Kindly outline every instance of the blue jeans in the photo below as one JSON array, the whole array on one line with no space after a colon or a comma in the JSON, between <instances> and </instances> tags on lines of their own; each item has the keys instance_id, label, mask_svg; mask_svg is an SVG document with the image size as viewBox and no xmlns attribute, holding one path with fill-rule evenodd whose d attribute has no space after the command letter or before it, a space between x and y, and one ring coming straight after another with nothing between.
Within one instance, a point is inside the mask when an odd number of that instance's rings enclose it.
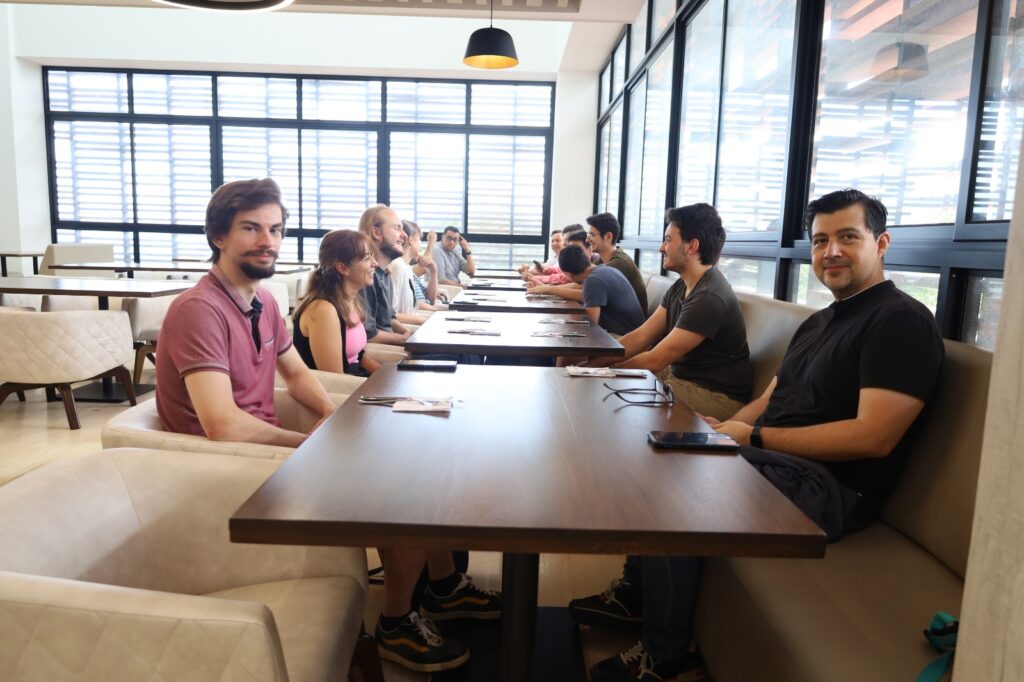
<instances>
[{"instance_id":1,"label":"blue jeans","mask_svg":"<svg viewBox=\"0 0 1024 682\"><path fill-rule=\"evenodd\" d=\"M646 652L660 660L679 658L686 653L692 640L692 620L696 602L702 561L697 557L661 556L630 556L626 559L622 579L643 590L643 605L644 613L642 639ZM817 462L784 453L744 446L738 452L789 499L826 532L830 541L838 540L857 503L857 494L842 484L823 466Z\"/></svg>"}]
</instances>

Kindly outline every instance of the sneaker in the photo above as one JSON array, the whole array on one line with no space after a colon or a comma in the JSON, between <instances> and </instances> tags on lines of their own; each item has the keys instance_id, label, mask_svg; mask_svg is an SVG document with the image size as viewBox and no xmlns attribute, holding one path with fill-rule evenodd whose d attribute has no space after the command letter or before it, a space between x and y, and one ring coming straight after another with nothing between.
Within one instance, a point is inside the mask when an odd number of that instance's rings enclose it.
<instances>
[{"instance_id":1,"label":"sneaker","mask_svg":"<svg viewBox=\"0 0 1024 682\"><path fill-rule=\"evenodd\" d=\"M642 642L638 642L635 646L622 653L600 662L591 669L591 682L656 682L664 680L673 680L677 682L695 682L708 679L702 656L696 645L692 645L689 651L679 659L660 661L655 659L645 651Z\"/></svg>"},{"instance_id":2,"label":"sneaker","mask_svg":"<svg viewBox=\"0 0 1024 682\"><path fill-rule=\"evenodd\" d=\"M641 589L621 579L615 579L603 593L573 600L569 604L570 614L578 623L598 627L625 627L641 625L643 618L643 599Z\"/></svg>"},{"instance_id":3,"label":"sneaker","mask_svg":"<svg viewBox=\"0 0 1024 682\"><path fill-rule=\"evenodd\" d=\"M487 620L500 618L502 607L501 595L497 592L482 590L475 586L469 576L461 574L460 582L451 594L444 596L435 595L428 584L423 593L420 609L425 616L438 621L460 618L481 619Z\"/></svg>"},{"instance_id":4,"label":"sneaker","mask_svg":"<svg viewBox=\"0 0 1024 682\"><path fill-rule=\"evenodd\" d=\"M411 670L419 672L435 672L453 669L466 663L469 658L469 651L465 646L452 640L445 640L434 625L428 620L421 618L417 612L413 611L394 630L383 630L379 621L375 633L375 638L381 658L389 660Z\"/></svg>"}]
</instances>

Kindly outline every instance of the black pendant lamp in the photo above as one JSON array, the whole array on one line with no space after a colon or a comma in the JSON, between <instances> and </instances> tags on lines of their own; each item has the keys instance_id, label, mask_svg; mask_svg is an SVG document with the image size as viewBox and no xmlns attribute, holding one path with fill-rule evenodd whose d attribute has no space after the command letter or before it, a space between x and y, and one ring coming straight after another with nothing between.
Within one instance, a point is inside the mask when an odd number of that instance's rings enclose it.
<instances>
[{"instance_id":1,"label":"black pendant lamp","mask_svg":"<svg viewBox=\"0 0 1024 682\"><path fill-rule=\"evenodd\" d=\"M262 12L276 10L286 7L291 4L293 0L154 0L158 3L182 8L221 11L246 12Z\"/></svg>"},{"instance_id":2,"label":"black pendant lamp","mask_svg":"<svg viewBox=\"0 0 1024 682\"><path fill-rule=\"evenodd\" d=\"M516 66L519 62L512 37L508 32L493 27L493 6L494 0L490 2L490 27L479 29L471 33L464 58L464 64L472 67L488 69L501 69Z\"/></svg>"}]
</instances>

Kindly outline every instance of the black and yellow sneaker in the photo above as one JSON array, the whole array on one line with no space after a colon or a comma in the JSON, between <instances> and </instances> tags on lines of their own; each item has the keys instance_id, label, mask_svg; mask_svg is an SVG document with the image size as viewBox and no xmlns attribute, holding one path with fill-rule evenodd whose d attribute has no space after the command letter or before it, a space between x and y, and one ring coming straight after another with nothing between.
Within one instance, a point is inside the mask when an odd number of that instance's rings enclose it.
<instances>
[{"instance_id":1,"label":"black and yellow sneaker","mask_svg":"<svg viewBox=\"0 0 1024 682\"><path fill-rule=\"evenodd\" d=\"M602 593L572 600L569 606L570 614L578 623L598 627L622 627L639 626L643 620L643 591L622 579L617 579Z\"/></svg>"},{"instance_id":2,"label":"black and yellow sneaker","mask_svg":"<svg viewBox=\"0 0 1024 682\"><path fill-rule=\"evenodd\" d=\"M658 682L671 680L675 682L696 682L709 679L700 651L694 643L681 658L670 660L658 660L645 651L641 641L631 648L617 655L597 663L591 670L591 681L596 682Z\"/></svg>"},{"instance_id":3,"label":"black and yellow sneaker","mask_svg":"<svg viewBox=\"0 0 1024 682\"><path fill-rule=\"evenodd\" d=\"M420 609L425 616L438 621L461 618L490 620L500 618L502 607L501 595L497 592L482 590L475 586L469 576L461 574L458 586L450 594L442 596L436 595L429 585L424 589Z\"/></svg>"},{"instance_id":4,"label":"black and yellow sneaker","mask_svg":"<svg viewBox=\"0 0 1024 682\"><path fill-rule=\"evenodd\" d=\"M411 611L394 630L384 630L379 621L375 633L375 638L381 658L392 661L408 669L419 672L437 672L451 669L461 666L469 660L469 651L465 646L452 640L445 640L431 622L420 617L417 612Z\"/></svg>"}]
</instances>

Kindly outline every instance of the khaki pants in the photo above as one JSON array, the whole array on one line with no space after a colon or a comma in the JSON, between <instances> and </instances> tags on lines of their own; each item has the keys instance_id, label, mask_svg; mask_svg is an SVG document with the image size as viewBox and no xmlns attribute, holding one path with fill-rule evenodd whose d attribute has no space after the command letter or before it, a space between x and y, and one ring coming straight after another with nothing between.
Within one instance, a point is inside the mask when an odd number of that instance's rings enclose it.
<instances>
[{"instance_id":1,"label":"khaki pants","mask_svg":"<svg viewBox=\"0 0 1024 682\"><path fill-rule=\"evenodd\" d=\"M723 421L732 417L745 403L734 400L724 394L713 391L686 380L680 379L672 375L670 366L657 373L658 377L671 387L676 400L682 402L696 412Z\"/></svg>"}]
</instances>

